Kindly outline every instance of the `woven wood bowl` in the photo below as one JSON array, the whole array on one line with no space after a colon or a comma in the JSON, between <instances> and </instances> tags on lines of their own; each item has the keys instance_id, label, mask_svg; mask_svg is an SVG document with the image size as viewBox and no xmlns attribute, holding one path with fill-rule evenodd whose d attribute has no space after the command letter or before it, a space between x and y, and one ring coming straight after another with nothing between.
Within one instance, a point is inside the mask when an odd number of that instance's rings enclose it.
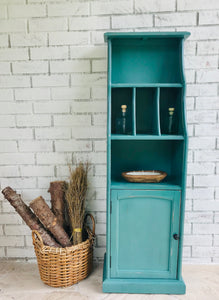
<instances>
[{"instance_id":1,"label":"woven wood bowl","mask_svg":"<svg viewBox=\"0 0 219 300\"><path fill-rule=\"evenodd\" d=\"M159 182L161 182L167 175L167 173L162 171L154 170L146 170L142 171L122 172L122 177L126 180L130 182L150 183Z\"/></svg>"}]
</instances>

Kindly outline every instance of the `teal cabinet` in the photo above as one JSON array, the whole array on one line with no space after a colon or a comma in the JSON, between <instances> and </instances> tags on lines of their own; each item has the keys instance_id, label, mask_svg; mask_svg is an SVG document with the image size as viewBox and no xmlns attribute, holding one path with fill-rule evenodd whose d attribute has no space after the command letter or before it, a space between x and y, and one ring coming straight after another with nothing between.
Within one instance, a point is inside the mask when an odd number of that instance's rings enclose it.
<instances>
[{"instance_id":1,"label":"teal cabinet","mask_svg":"<svg viewBox=\"0 0 219 300\"><path fill-rule=\"evenodd\" d=\"M181 273L185 201L187 146L187 135L185 109L185 79L183 65L183 47L185 38L189 36L189 32L176 32L158 33L141 32L137 33L105 33L105 39L108 44L108 107L107 130L107 242L103 274L103 291L115 293L150 293L185 294L185 286ZM158 170L165 171L168 175L161 183L131 183L124 180L121 175L123 171L136 171L139 170ZM121 105L126 105L127 109L126 120L126 134L117 133L116 123L121 112ZM170 133L169 108L174 108L173 126Z\"/></svg>"},{"instance_id":2,"label":"teal cabinet","mask_svg":"<svg viewBox=\"0 0 219 300\"><path fill-rule=\"evenodd\" d=\"M111 197L112 204L111 215L111 278L176 278L178 245L178 240L174 239L174 235L179 233L179 219L180 197L180 191L134 190L111 190Z\"/></svg>"}]
</instances>

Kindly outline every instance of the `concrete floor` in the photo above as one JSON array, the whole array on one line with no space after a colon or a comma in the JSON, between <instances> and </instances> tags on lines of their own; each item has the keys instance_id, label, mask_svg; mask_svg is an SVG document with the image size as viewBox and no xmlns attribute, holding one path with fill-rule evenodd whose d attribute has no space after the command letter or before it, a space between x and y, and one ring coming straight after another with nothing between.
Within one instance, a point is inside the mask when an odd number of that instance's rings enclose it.
<instances>
[{"instance_id":1,"label":"concrete floor","mask_svg":"<svg viewBox=\"0 0 219 300\"><path fill-rule=\"evenodd\" d=\"M213 265L184 265L183 271L184 277L187 287L187 291L186 295L154 295L132 294L106 294L102 293L102 265L95 267L91 275L86 279L77 284L67 288L52 288L42 283L40 279L36 263L12 261L0 261L0 300L7 300L11 299L20 300L85 300L89 299L94 300L110 300L114 299L129 300L140 300L147 299L154 300L169 299L212 300L219 300L219 266Z\"/></svg>"}]
</instances>

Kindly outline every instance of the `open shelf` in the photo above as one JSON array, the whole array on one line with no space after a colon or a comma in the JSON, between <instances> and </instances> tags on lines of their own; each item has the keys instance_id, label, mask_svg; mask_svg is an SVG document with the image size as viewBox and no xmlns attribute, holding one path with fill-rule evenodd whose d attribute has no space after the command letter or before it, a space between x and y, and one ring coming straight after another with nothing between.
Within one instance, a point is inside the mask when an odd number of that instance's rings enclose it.
<instances>
[{"instance_id":1,"label":"open shelf","mask_svg":"<svg viewBox=\"0 0 219 300\"><path fill-rule=\"evenodd\" d=\"M122 172L132 171L149 170L157 170L164 171L168 174L164 181L169 184L181 185L182 180L181 163L183 159L183 140L136 140L133 144L132 140L111 140L111 180L114 182L119 182L124 181L121 175Z\"/></svg>"},{"instance_id":2,"label":"open shelf","mask_svg":"<svg viewBox=\"0 0 219 300\"><path fill-rule=\"evenodd\" d=\"M183 87L183 84L181 83L135 83L129 82L131 83L112 83L111 86L112 88L116 88L121 87L121 88L130 87L134 88L135 87L141 88L145 87L155 87L153 88L160 87Z\"/></svg>"},{"instance_id":3,"label":"open shelf","mask_svg":"<svg viewBox=\"0 0 219 300\"><path fill-rule=\"evenodd\" d=\"M180 59L179 55L180 39L170 39L162 38L150 39L136 38L134 44L132 39L126 38L128 39L114 40L112 47L112 69L111 82L114 83L152 83L182 83L182 77L179 66Z\"/></svg>"},{"instance_id":4,"label":"open shelf","mask_svg":"<svg viewBox=\"0 0 219 300\"><path fill-rule=\"evenodd\" d=\"M146 135L142 134L132 135L128 135L112 134L111 136L111 140L184 140L184 136L180 135Z\"/></svg>"},{"instance_id":5,"label":"open shelf","mask_svg":"<svg viewBox=\"0 0 219 300\"><path fill-rule=\"evenodd\" d=\"M133 189L135 190L140 189L151 190L155 189L164 190L180 190L181 188L181 186L176 184L173 183L175 182L171 182L171 180L167 182L165 181L158 183L134 183L128 182L122 179L119 181L112 181L111 184L111 188L114 189Z\"/></svg>"},{"instance_id":6,"label":"open shelf","mask_svg":"<svg viewBox=\"0 0 219 300\"><path fill-rule=\"evenodd\" d=\"M173 127L172 134L175 135L182 134L182 89L180 88L160 88L160 124L161 134L168 134L168 129L169 115L168 108L172 107L175 109L173 117Z\"/></svg>"}]
</instances>

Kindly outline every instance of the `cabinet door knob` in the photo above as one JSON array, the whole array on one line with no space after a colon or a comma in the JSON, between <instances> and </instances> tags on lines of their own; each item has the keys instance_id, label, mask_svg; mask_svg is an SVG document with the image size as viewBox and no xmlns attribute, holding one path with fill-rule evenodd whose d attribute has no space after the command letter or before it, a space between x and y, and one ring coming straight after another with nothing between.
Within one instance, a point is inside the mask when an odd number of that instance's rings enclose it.
<instances>
[{"instance_id":1,"label":"cabinet door knob","mask_svg":"<svg viewBox=\"0 0 219 300\"><path fill-rule=\"evenodd\" d=\"M173 237L175 240L179 240L180 238L178 234L173 234Z\"/></svg>"}]
</instances>

